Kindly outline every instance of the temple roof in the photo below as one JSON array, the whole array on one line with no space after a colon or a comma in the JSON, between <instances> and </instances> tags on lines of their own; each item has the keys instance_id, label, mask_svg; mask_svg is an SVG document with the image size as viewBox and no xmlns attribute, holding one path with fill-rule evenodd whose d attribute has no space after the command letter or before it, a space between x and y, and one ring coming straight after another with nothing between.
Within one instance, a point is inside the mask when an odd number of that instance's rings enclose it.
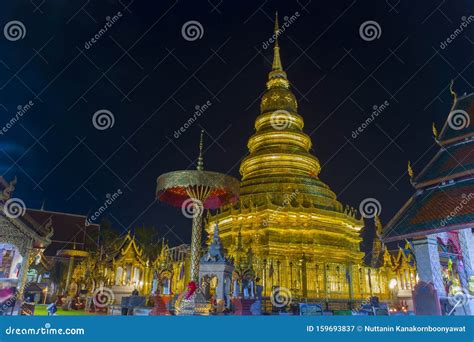
<instances>
[{"instance_id":1,"label":"temple roof","mask_svg":"<svg viewBox=\"0 0 474 342\"><path fill-rule=\"evenodd\" d=\"M469 228L474 228L474 178L462 180L444 185L417 191L407 202L387 225L384 230L383 239L386 242L394 241L409 238L419 237L441 232Z\"/></svg>"},{"instance_id":2,"label":"temple roof","mask_svg":"<svg viewBox=\"0 0 474 342\"><path fill-rule=\"evenodd\" d=\"M424 236L436 233L474 227L474 103L474 94L464 95L460 97L453 91L451 83L451 92L454 96L454 102L439 136L435 127L433 126L435 137L441 148L420 173L415 178L409 163L409 173L412 178L412 183L417 190L414 194L392 219L384 229L383 238L385 242Z\"/></svg>"},{"instance_id":3,"label":"temple roof","mask_svg":"<svg viewBox=\"0 0 474 342\"><path fill-rule=\"evenodd\" d=\"M387 252L388 256L387 261L389 266L391 266L394 270L401 267L405 264L407 264L412 267L415 267L416 261L412 246L407 240L404 247L398 246L398 249ZM385 264L387 267L387 263Z\"/></svg>"},{"instance_id":4,"label":"temple roof","mask_svg":"<svg viewBox=\"0 0 474 342\"><path fill-rule=\"evenodd\" d=\"M455 94L455 99L449 115L438 137L439 142L444 145L453 143L459 141L464 140L465 138L474 136L474 93L459 97Z\"/></svg>"},{"instance_id":5,"label":"temple roof","mask_svg":"<svg viewBox=\"0 0 474 342\"><path fill-rule=\"evenodd\" d=\"M54 232L51 239L51 243L43 253L47 256L56 256L57 251L65 249L73 249L75 244L79 250L87 250L89 247L93 249L97 248L97 240L99 229L99 225L95 224L85 225L86 216L66 213L34 209L27 209L24 217L30 217L41 226L52 225Z\"/></svg>"},{"instance_id":6,"label":"temple roof","mask_svg":"<svg viewBox=\"0 0 474 342\"><path fill-rule=\"evenodd\" d=\"M131 251L135 256L136 260L145 266L146 262L143 258L143 250L139 247L137 243L134 235L132 236L129 231L125 236L118 241L118 244L113 244L110 249L106 251L107 261L114 262L119 260L125 256Z\"/></svg>"},{"instance_id":7,"label":"temple roof","mask_svg":"<svg viewBox=\"0 0 474 342\"><path fill-rule=\"evenodd\" d=\"M467 141L462 141L455 144L452 144L440 149L431 161L427 165L414 179L414 181L416 188L421 188L430 185L441 183L441 182L453 179L463 178L474 175L474 138Z\"/></svg>"},{"instance_id":8,"label":"temple roof","mask_svg":"<svg viewBox=\"0 0 474 342\"><path fill-rule=\"evenodd\" d=\"M44 248L51 243L50 239L53 233L53 228L50 220L40 222L30 215L25 203L21 199L12 197L13 192L17 183L17 178L15 177L12 181L8 182L0 175L0 216L11 222L15 226L28 236L33 239L33 247L38 248ZM8 235L8 230L6 233L2 230L0 234L3 233Z\"/></svg>"},{"instance_id":9,"label":"temple roof","mask_svg":"<svg viewBox=\"0 0 474 342\"><path fill-rule=\"evenodd\" d=\"M213 239L209 245L206 253L201 257L200 262L203 264L210 264L223 263L227 264L230 263L230 260L226 258L224 252L219 234L218 224L216 223L214 227Z\"/></svg>"}]
</instances>

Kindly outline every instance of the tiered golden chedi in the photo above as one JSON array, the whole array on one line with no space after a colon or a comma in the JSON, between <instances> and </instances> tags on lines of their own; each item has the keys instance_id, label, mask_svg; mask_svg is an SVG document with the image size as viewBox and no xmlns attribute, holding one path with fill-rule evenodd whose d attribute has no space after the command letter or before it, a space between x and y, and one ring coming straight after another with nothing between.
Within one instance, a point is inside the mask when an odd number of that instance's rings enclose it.
<instances>
[{"instance_id":1,"label":"tiered golden chedi","mask_svg":"<svg viewBox=\"0 0 474 342\"><path fill-rule=\"evenodd\" d=\"M341 204L328 186L319 179L320 163L309 151L312 145L310 137L303 132L304 120L298 113L298 105L281 62L278 41L275 42L272 70L268 75L267 88L261 99L260 113L255 122L255 133L248 141L249 155L241 162L240 171L242 176L240 201L234 205L223 207L221 211L209 219L208 230L218 221L222 241L228 254L234 258L237 268L250 268L255 276L259 277L265 288L264 295L269 296L274 286L281 286L290 289L293 296L324 299L361 299L375 294L383 298L387 296L386 275L384 269L370 269L362 264L363 254L360 250L360 231L363 226L363 220L357 218L355 210ZM278 37L278 25L274 30Z\"/></svg>"}]
</instances>

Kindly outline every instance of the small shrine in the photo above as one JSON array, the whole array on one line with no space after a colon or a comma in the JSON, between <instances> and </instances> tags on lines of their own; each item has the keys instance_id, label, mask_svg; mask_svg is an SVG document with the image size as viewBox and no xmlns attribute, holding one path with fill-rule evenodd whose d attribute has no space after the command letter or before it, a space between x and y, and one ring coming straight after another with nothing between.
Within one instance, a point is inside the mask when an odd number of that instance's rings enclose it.
<instances>
[{"instance_id":1,"label":"small shrine","mask_svg":"<svg viewBox=\"0 0 474 342\"><path fill-rule=\"evenodd\" d=\"M199 276L201 288L206 298L210 298L212 304L214 304L217 312L221 312L230 308L230 296L232 280L232 276L234 268L232 260L225 256L219 234L218 223L214 227L214 231L212 241L209 246L207 252L201 257L200 261Z\"/></svg>"}]
</instances>

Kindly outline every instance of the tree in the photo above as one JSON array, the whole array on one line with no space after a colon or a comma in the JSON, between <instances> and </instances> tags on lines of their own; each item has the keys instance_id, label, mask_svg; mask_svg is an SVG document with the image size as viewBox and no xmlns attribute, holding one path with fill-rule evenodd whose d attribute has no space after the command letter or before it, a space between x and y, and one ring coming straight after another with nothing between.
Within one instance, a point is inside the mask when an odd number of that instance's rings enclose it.
<instances>
[{"instance_id":1,"label":"tree","mask_svg":"<svg viewBox=\"0 0 474 342\"><path fill-rule=\"evenodd\" d=\"M158 229L154 226L142 226L134 229L136 239L139 245L143 249L145 256L149 258L152 261L156 259L160 251L161 246L160 242L159 233Z\"/></svg>"}]
</instances>

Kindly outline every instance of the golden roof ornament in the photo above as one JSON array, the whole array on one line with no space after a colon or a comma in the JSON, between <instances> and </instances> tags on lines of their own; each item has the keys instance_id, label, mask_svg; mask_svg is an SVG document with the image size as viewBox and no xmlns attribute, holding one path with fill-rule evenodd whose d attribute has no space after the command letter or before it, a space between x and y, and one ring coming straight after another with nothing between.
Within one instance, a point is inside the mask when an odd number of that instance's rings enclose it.
<instances>
[{"instance_id":1,"label":"golden roof ornament","mask_svg":"<svg viewBox=\"0 0 474 342\"><path fill-rule=\"evenodd\" d=\"M412 162L408 161L408 173L410 177L410 179L413 179L414 173L412 168L411 163Z\"/></svg>"},{"instance_id":2,"label":"golden roof ornament","mask_svg":"<svg viewBox=\"0 0 474 342\"><path fill-rule=\"evenodd\" d=\"M452 79L450 85L450 92L453 96L454 100L455 103L456 101L458 96L454 89L454 79Z\"/></svg>"},{"instance_id":3,"label":"golden roof ornament","mask_svg":"<svg viewBox=\"0 0 474 342\"><path fill-rule=\"evenodd\" d=\"M389 252L387 248L384 248L384 266L392 266L392 260Z\"/></svg>"},{"instance_id":4,"label":"golden roof ornament","mask_svg":"<svg viewBox=\"0 0 474 342\"><path fill-rule=\"evenodd\" d=\"M381 239L383 227L382 226L381 219L380 221L379 215L377 215L374 217L374 221L376 230L376 236Z\"/></svg>"},{"instance_id":5,"label":"golden roof ornament","mask_svg":"<svg viewBox=\"0 0 474 342\"><path fill-rule=\"evenodd\" d=\"M433 121L432 128L433 135L436 141L437 141L438 137L438 132L435 124Z\"/></svg>"},{"instance_id":6,"label":"golden roof ornament","mask_svg":"<svg viewBox=\"0 0 474 342\"><path fill-rule=\"evenodd\" d=\"M275 23L274 32L275 40L274 49L274 53L271 72L269 74L269 79L267 83L267 89L278 88L284 88L289 89L289 82L286 74L282 66L280 54L280 49L278 39L279 34L280 36L280 31L278 21L278 14L276 11L275 18Z\"/></svg>"},{"instance_id":7,"label":"golden roof ornament","mask_svg":"<svg viewBox=\"0 0 474 342\"><path fill-rule=\"evenodd\" d=\"M279 31L278 12L276 12L275 15L275 21L274 32L276 39L275 37L274 53L274 57L272 66L272 70L277 70L281 71L283 70L279 51L279 46L278 41Z\"/></svg>"},{"instance_id":8,"label":"golden roof ornament","mask_svg":"<svg viewBox=\"0 0 474 342\"><path fill-rule=\"evenodd\" d=\"M199 149L199 155L197 165L197 169L198 171L202 171L204 170L203 151L203 142L204 130L201 130L200 140Z\"/></svg>"}]
</instances>

